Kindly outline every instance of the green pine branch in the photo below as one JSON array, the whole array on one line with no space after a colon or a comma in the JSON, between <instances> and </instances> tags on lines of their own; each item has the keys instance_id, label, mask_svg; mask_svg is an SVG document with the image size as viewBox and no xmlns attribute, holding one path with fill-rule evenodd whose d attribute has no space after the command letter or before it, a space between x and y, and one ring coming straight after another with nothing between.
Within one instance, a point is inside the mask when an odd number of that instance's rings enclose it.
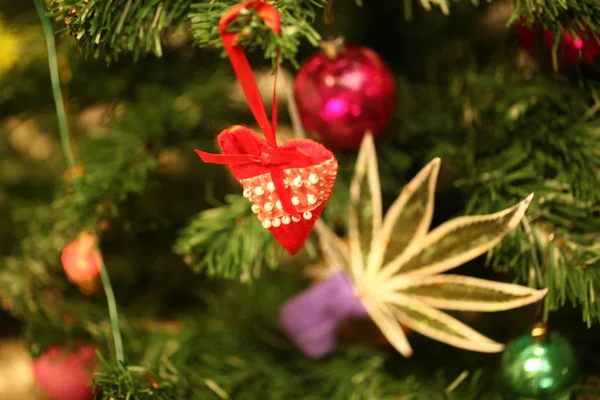
<instances>
[{"instance_id":1,"label":"green pine branch","mask_svg":"<svg viewBox=\"0 0 600 400\"><path fill-rule=\"evenodd\" d=\"M600 21L600 4L594 0L546 0L542 1L526 0L510 0L514 10L511 22L522 20L527 23L538 23L555 33L559 33L565 29L568 31L572 29L582 30L582 23L589 27L592 32L598 32L600 26L598 21ZM448 0L404 0L405 15L412 15L413 3L417 2L427 11L438 9L446 15L450 13L451 2ZM478 6L484 3L491 3L493 0L469 0L473 5ZM504 2L507 0L494 0L500 2Z\"/></svg>"},{"instance_id":2,"label":"green pine branch","mask_svg":"<svg viewBox=\"0 0 600 400\"><path fill-rule=\"evenodd\" d=\"M277 267L280 253L279 245L273 240L269 231L263 228L250 209L250 203L244 197L231 195L226 198L226 204L204 211L193 217L186 228L182 230L179 237L174 246L174 252L183 257L185 262L195 271L230 278L240 278L246 280L258 277L263 268L272 268Z\"/></svg>"},{"instance_id":3,"label":"green pine branch","mask_svg":"<svg viewBox=\"0 0 600 400\"><path fill-rule=\"evenodd\" d=\"M48 10L50 15L64 24L64 28L75 41L84 53L97 57L104 57L109 61L117 60L122 54L132 54L136 57L151 53L159 57L162 55L166 35L184 27L192 0L152 0L148 1L126 0L66 0L48 2Z\"/></svg>"},{"instance_id":4,"label":"green pine branch","mask_svg":"<svg viewBox=\"0 0 600 400\"><path fill-rule=\"evenodd\" d=\"M104 138L83 140L79 141L81 154L84 161L83 177L78 191L74 191L70 183L66 182L57 190L54 200L49 204L38 204L17 210L15 218L24 230L18 254L50 265L54 264L62 248L85 229L99 230L105 220L120 217L119 208L132 197L142 193L146 190L151 175L157 168L156 156L146 150L144 140L139 137L124 134L117 130L106 131Z\"/></svg>"},{"instance_id":5,"label":"green pine branch","mask_svg":"<svg viewBox=\"0 0 600 400\"><path fill-rule=\"evenodd\" d=\"M499 270L513 272L523 283L550 288L546 303L546 311L558 310L569 303L581 308L583 319L589 324L600 321L600 310L594 297L600 284L600 249L598 245L600 226L600 192L598 188L600 165L599 109L596 95L600 87L593 81L570 82L566 77L524 74L511 65L501 64L476 72L457 72L446 83L412 87L403 84L400 131L392 146L410 148L419 142L423 161L439 155L443 161L443 169L455 176L454 181L466 200L465 213L480 214L497 211L524 198L531 192L535 193L534 201L526 216L526 225L507 237L488 255L491 265Z\"/></svg>"},{"instance_id":6,"label":"green pine branch","mask_svg":"<svg viewBox=\"0 0 600 400\"><path fill-rule=\"evenodd\" d=\"M49 14L63 24L63 28L86 54L112 61L124 54L132 54L136 58L150 53L160 57L168 34L187 28L186 23L191 20L193 35L200 46L221 48L218 30L218 22L224 10L240 2L235 0L211 0L194 4L191 0L154 0L147 2L134 1L65 0L48 3ZM279 47L282 57L296 63L295 57L301 40L305 39L315 46L321 38L312 26L318 9L326 4L326 0L278 0L273 3L279 9L282 19L282 36L277 38L256 17L244 22L242 44L254 48L262 48L266 58L273 59ZM557 35L556 44L560 41L564 32L584 32L586 25L592 33L600 32L600 4L595 0L548 0L543 2L519 0L510 0L515 10L510 23L521 20L528 24L538 23ZM418 0L419 5L428 10L438 9L445 14L450 13L450 2L446 0ZM411 17L414 0L404 0L405 16ZM470 0L477 5L483 1Z\"/></svg>"},{"instance_id":7,"label":"green pine branch","mask_svg":"<svg viewBox=\"0 0 600 400\"><path fill-rule=\"evenodd\" d=\"M553 47L550 52L556 55L557 47L567 32L576 36L581 36L587 40L600 40L599 34L600 30L600 3L595 0L545 0L541 1L531 0L509 0L513 8L513 14L509 21L511 25L518 22L528 25L538 25L548 30L555 35ZM452 1L446 0L404 0L404 14L407 19L412 19L414 3L418 3L426 11L439 10L446 15L450 14ZM473 5L478 6L484 3L491 3L493 0L469 0ZM498 2L504 2L507 0L494 0ZM356 1L362 3L362 0Z\"/></svg>"},{"instance_id":8,"label":"green pine branch","mask_svg":"<svg viewBox=\"0 0 600 400\"><path fill-rule=\"evenodd\" d=\"M546 0L542 2L537 1L519 0L510 0L515 10L513 21L522 19L529 23L538 23L553 32L558 33L565 29L569 31L573 29L583 30L582 23L589 27L592 32L600 32L600 4L595 0Z\"/></svg>"},{"instance_id":9,"label":"green pine branch","mask_svg":"<svg viewBox=\"0 0 600 400\"><path fill-rule=\"evenodd\" d=\"M147 100L138 102L137 107L130 107L117 121L108 126L89 133L89 137L80 138L76 141L83 172L78 190L74 191L70 181L60 182L51 201L20 202L15 201L12 219L17 244L14 248L11 257L6 259L6 268L0 269L0 297L10 303L12 311L30 321L52 319L53 311L45 309L44 293L48 291L63 291L72 286L65 278L60 261L60 254L63 248L85 230L100 231L113 220L119 218L127 224L127 220L136 216L121 212L127 204L147 191L158 169L157 154L147 146L151 141L161 142L169 132L165 120L178 126L185 117L172 118L171 110L154 97L148 96ZM172 99L163 95L162 100L167 101L172 108ZM54 325L62 324L59 318ZM149 128L141 130L146 123Z\"/></svg>"},{"instance_id":10,"label":"green pine branch","mask_svg":"<svg viewBox=\"0 0 600 400\"><path fill-rule=\"evenodd\" d=\"M138 194L146 189L148 178L156 163L152 157L134 152L139 146L127 147L127 139L117 142L118 146L110 147L111 140L104 140L96 153L98 164L89 163L78 192L74 192L68 183L58 190L55 198L50 204L38 204L18 208L14 213L13 218L18 228L18 246L15 246L13 256L5 260L5 268L0 269L0 298L8 302L10 311L30 322L45 320L49 325L60 326L64 323L61 312L57 311L61 306L49 303L45 298L46 294L61 293L71 287L64 276L60 262L60 254L63 248L85 230L100 230L105 220L119 216L119 208L132 196ZM88 322L95 319L94 314L87 312L72 314L89 316ZM105 154L101 151L112 151Z\"/></svg>"},{"instance_id":11,"label":"green pine branch","mask_svg":"<svg viewBox=\"0 0 600 400\"><path fill-rule=\"evenodd\" d=\"M185 24L191 19L192 33L201 47L221 47L218 29L218 22L224 11L241 1L211 1L204 3L194 3L190 0L155 0L142 2L134 0L119 1L79 0L52 1L48 6L49 14L63 24L65 30L74 40L83 53L97 58L102 57L109 61L113 61L125 54L132 54L136 59L148 53L161 57L168 34L190 28ZM244 37L249 39L241 42L263 49L266 58L274 58L276 52L280 49L281 56L294 62L300 41L306 39L315 46L321 37L312 26L316 15L316 9L324 6L326 0L278 0L274 4L281 13L282 27L282 37L268 34L268 28L256 18L244 22Z\"/></svg>"},{"instance_id":12,"label":"green pine branch","mask_svg":"<svg viewBox=\"0 0 600 400\"><path fill-rule=\"evenodd\" d=\"M237 29L240 33L240 43L250 51L259 48L263 49L265 58L274 59L277 54L297 65L295 59L301 40L307 39L312 45L316 46L320 39L320 34L311 26L316 16L316 10L326 4L326 0L277 0L272 3L278 10L281 16L281 36L275 35L262 21L255 13L239 17ZM206 3L193 4L190 16L192 24L192 31L196 40L201 47L211 47L222 48L219 32L218 23L223 13L229 8L240 2L228 0L211 0Z\"/></svg>"}]
</instances>

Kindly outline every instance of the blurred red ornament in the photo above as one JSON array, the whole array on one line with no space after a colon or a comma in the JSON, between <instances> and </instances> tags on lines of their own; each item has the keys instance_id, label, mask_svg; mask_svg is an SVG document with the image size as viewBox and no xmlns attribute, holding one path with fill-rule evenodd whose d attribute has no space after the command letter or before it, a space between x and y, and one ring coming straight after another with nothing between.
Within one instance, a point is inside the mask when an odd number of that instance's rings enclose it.
<instances>
[{"instance_id":1,"label":"blurred red ornament","mask_svg":"<svg viewBox=\"0 0 600 400\"><path fill-rule=\"evenodd\" d=\"M66 274L69 280L79 285L82 290L91 291L95 285L94 284L99 273L101 258L101 254L97 247L98 243L98 239L95 234L88 232L83 232L75 240L65 247L62 253L61 260Z\"/></svg>"},{"instance_id":2,"label":"blurred red ornament","mask_svg":"<svg viewBox=\"0 0 600 400\"><path fill-rule=\"evenodd\" d=\"M38 384L52 400L89 400L93 398L92 377L96 367L96 357L95 355L96 347L90 346L84 346L73 352L69 352L60 347L53 347L49 349L33 362L33 369L36 380Z\"/></svg>"},{"instance_id":3,"label":"blurred red ornament","mask_svg":"<svg viewBox=\"0 0 600 400\"><path fill-rule=\"evenodd\" d=\"M583 31L579 30L575 30L575 35L565 31L563 36L557 49L558 68L566 66L593 62L600 53L600 45L594 38L594 33L586 26L582 23L585 28ZM538 25L529 26L522 23L517 24L517 31L521 44L533 55L539 54L538 42L543 42L547 52L550 53L554 45L556 35Z\"/></svg>"},{"instance_id":4,"label":"blurred red ornament","mask_svg":"<svg viewBox=\"0 0 600 400\"><path fill-rule=\"evenodd\" d=\"M301 119L305 129L316 136L326 144L341 150L357 150L366 132L370 132L376 137L386 127L395 111L396 101L396 85L393 75L387 66L376 53L365 47L344 45L343 39L338 38L323 42L320 51L307 60L300 69L296 78L294 93Z\"/></svg>"}]
</instances>

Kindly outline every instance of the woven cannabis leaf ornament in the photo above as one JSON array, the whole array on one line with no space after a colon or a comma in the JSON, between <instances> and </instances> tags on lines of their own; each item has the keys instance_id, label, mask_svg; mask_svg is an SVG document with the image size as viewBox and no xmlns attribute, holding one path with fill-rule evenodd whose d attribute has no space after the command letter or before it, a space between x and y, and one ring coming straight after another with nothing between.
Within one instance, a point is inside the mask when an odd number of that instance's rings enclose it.
<instances>
[{"instance_id":1,"label":"woven cannabis leaf ornament","mask_svg":"<svg viewBox=\"0 0 600 400\"><path fill-rule=\"evenodd\" d=\"M238 34L228 30L229 24L241 17L251 17L254 12L276 34L280 34L280 16L276 8L264 1L247 1L228 9L221 18L219 25L223 44L254 116L264 134L264 138L252 130L240 125L229 127L219 134L218 141L223 153L218 155L195 150L203 161L209 163L226 164L243 187L243 195L251 201L253 211L266 229L270 230L274 237L289 253L294 254L300 249L310 234L314 225L331 194L337 174L338 164L333 154L323 146L311 140L305 139L290 140L279 147L276 140L277 112L275 89L273 97L272 122L269 122L261 96L248 61L238 41Z\"/></svg>"},{"instance_id":2,"label":"woven cannabis leaf ornament","mask_svg":"<svg viewBox=\"0 0 600 400\"><path fill-rule=\"evenodd\" d=\"M454 218L429 232L434 210L434 197L440 161L436 158L423 168L403 189L384 217L383 213L376 153L372 136L367 135L362 142L350 188L349 233L345 240L340 238L320 220L316 227L326 264L339 268L330 277L291 300L282 307L279 319L284 329L306 355L319 358L335 348L335 331L338 324L346 318L367 315L374 321L392 345L404 356L410 356L413 351L403 330L403 326L436 340L463 349L480 352L500 352L505 346L484 336L441 310L453 310L487 312L507 310L523 306L540 300L548 291L458 275L442 274L487 252L519 224L532 199L531 195L515 206L494 214Z\"/></svg>"}]
</instances>

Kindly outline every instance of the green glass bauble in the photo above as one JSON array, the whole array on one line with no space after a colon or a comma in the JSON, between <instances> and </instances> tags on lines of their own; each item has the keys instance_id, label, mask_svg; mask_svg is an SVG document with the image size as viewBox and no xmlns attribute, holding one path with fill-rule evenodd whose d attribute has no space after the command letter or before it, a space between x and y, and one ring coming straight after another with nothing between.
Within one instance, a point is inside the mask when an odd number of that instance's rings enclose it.
<instances>
[{"instance_id":1,"label":"green glass bauble","mask_svg":"<svg viewBox=\"0 0 600 400\"><path fill-rule=\"evenodd\" d=\"M576 383L578 376L578 364L571 346L569 342L557 333L545 331L545 327L538 325L530 334L522 336L509 343L502 357L501 374L501 380L506 392L508 399L523 400L564 400L569 399L572 385Z\"/></svg>"}]
</instances>

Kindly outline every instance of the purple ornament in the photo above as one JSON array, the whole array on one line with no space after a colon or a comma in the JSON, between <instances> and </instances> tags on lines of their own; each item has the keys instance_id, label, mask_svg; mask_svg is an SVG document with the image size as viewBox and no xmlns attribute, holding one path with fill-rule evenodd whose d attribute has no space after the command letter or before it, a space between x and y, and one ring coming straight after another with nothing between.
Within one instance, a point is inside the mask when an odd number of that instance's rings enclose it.
<instances>
[{"instance_id":1,"label":"purple ornament","mask_svg":"<svg viewBox=\"0 0 600 400\"><path fill-rule=\"evenodd\" d=\"M336 346L337 342L336 331L339 324L346 319L366 316L367 313L359 298L354 295L352 285L345 273L340 271L324 281L293 298L284 304L280 311L280 324L290 338L306 356L313 358L320 358L331 352Z\"/></svg>"}]
</instances>

